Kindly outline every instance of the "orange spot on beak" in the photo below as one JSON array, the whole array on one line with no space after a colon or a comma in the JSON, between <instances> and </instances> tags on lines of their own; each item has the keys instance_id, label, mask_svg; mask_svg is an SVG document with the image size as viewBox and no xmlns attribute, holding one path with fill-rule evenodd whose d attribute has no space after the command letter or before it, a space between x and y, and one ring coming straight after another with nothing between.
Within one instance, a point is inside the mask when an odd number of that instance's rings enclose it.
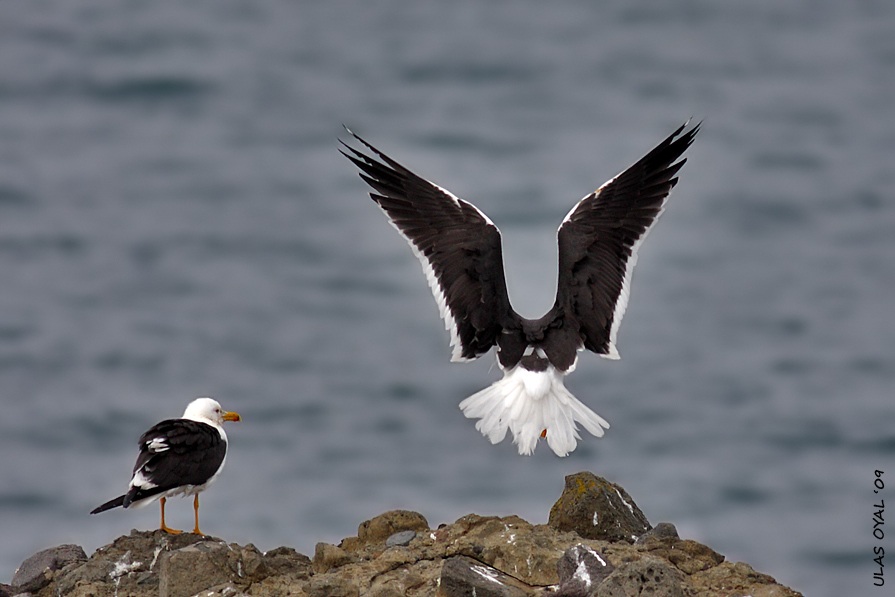
<instances>
[{"instance_id":1,"label":"orange spot on beak","mask_svg":"<svg viewBox=\"0 0 895 597\"><path fill-rule=\"evenodd\" d=\"M545 429L541 431L540 437L541 439L545 439L547 435L547 430Z\"/></svg>"}]
</instances>

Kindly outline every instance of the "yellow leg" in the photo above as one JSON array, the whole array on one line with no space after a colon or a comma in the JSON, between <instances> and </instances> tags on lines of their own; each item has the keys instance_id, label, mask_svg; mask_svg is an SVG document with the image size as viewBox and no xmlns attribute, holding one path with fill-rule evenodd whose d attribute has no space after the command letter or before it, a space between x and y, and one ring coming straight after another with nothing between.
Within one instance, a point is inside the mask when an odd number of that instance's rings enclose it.
<instances>
[{"instance_id":1,"label":"yellow leg","mask_svg":"<svg viewBox=\"0 0 895 597\"><path fill-rule=\"evenodd\" d=\"M165 510L166 498L162 497L160 500L161 516L161 520L160 529L170 534L178 534L182 533L182 531L170 528L166 526L165 519Z\"/></svg>"},{"instance_id":2,"label":"yellow leg","mask_svg":"<svg viewBox=\"0 0 895 597\"><path fill-rule=\"evenodd\" d=\"M199 496L197 493L194 498L194 504L195 524L194 528L193 533L200 535L204 535L199 528Z\"/></svg>"}]
</instances>

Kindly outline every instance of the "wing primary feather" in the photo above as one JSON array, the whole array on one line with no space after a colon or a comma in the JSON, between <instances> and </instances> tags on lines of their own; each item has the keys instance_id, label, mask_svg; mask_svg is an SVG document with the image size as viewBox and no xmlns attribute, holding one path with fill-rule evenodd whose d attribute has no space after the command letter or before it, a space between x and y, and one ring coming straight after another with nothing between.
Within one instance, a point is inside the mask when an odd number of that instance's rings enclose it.
<instances>
[{"instance_id":1,"label":"wing primary feather","mask_svg":"<svg viewBox=\"0 0 895 597\"><path fill-rule=\"evenodd\" d=\"M681 156L692 143L700 128L701 122L687 130L689 121L678 128L639 160L580 201L570 210L558 230L559 270L556 304L579 329L586 348L608 358L618 358L615 338L628 304L631 275L637 260L639 247L662 213L669 194L678 181L677 175L687 160Z\"/></svg>"},{"instance_id":2,"label":"wing primary feather","mask_svg":"<svg viewBox=\"0 0 895 597\"><path fill-rule=\"evenodd\" d=\"M346 127L349 134L370 151L371 156L340 140L343 147L338 150L358 168L360 177L373 191L369 195L385 213L389 221L407 241L420 262L447 328L451 332L452 361L475 359L495 345L505 319L514 317L506 291L499 229L479 209L443 188L415 174Z\"/></svg>"}]
</instances>

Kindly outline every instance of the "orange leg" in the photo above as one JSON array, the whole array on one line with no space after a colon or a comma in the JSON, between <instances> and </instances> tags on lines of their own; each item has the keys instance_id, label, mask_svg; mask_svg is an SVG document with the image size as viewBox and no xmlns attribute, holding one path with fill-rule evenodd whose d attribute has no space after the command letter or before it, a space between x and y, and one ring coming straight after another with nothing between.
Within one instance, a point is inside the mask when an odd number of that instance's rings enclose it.
<instances>
[{"instance_id":1,"label":"orange leg","mask_svg":"<svg viewBox=\"0 0 895 597\"><path fill-rule=\"evenodd\" d=\"M199 496L197 493L194 498L194 504L195 524L194 528L193 533L200 535L204 535L199 528Z\"/></svg>"},{"instance_id":2,"label":"orange leg","mask_svg":"<svg viewBox=\"0 0 895 597\"><path fill-rule=\"evenodd\" d=\"M160 529L170 534L178 534L182 533L182 531L170 528L166 525L165 520L165 510L166 498L163 496L160 500L161 514L161 520Z\"/></svg>"}]
</instances>

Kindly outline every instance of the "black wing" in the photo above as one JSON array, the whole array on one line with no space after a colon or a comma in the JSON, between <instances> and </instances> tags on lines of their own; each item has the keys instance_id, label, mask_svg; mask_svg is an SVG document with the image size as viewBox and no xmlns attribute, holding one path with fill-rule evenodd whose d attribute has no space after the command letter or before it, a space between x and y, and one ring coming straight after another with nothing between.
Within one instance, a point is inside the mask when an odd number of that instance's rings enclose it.
<instances>
[{"instance_id":1,"label":"black wing","mask_svg":"<svg viewBox=\"0 0 895 597\"><path fill-rule=\"evenodd\" d=\"M140 475L155 487L132 487L125 498L125 507L134 501L186 485L203 485L220 469L226 455L227 446L217 429L205 423L184 419L171 419L160 422L142 435L139 441L140 451L134 470L135 478Z\"/></svg>"},{"instance_id":2,"label":"black wing","mask_svg":"<svg viewBox=\"0 0 895 597\"><path fill-rule=\"evenodd\" d=\"M684 124L636 163L581 200L568 214L558 230L559 259L558 288L555 308L577 322L583 341L583 347L608 358L619 358L615 344L617 331L627 306L631 274L636 263L639 246L661 213L670 192L677 182L676 174L686 161L680 157L693 141L699 129L699 123L686 132Z\"/></svg>"},{"instance_id":3,"label":"black wing","mask_svg":"<svg viewBox=\"0 0 895 597\"><path fill-rule=\"evenodd\" d=\"M361 170L360 177L375 190L369 195L385 212L390 222L410 244L420 261L447 328L451 332L452 361L473 360L495 345L503 325L518 318L510 307L504 274L500 233L496 226L476 207L413 173L378 150L358 136L350 133L361 143L374 153L380 161L343 143L349 153L339 150Z\"/></svg>"}]
</instances>

